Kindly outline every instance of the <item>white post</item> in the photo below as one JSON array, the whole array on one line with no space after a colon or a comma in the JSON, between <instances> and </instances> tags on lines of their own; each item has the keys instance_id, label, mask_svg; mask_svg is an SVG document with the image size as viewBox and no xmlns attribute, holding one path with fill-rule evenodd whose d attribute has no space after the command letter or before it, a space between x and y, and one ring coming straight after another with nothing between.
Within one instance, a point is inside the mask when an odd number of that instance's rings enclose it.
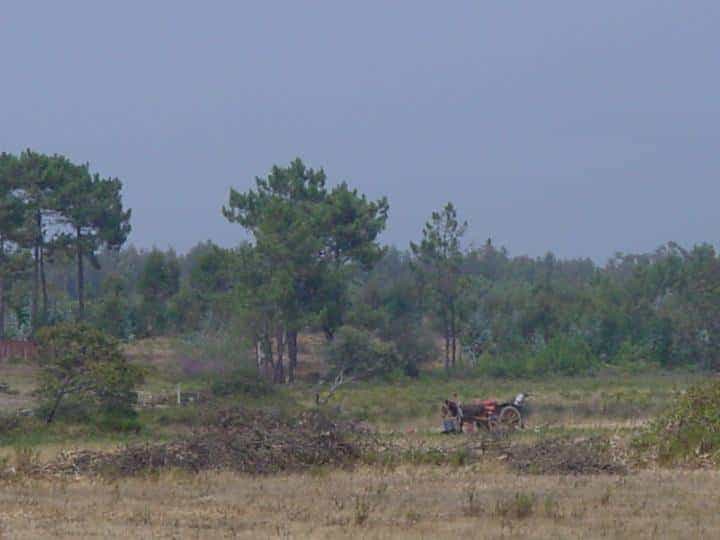
<instances>
[{"instance_id":1,"label":"white post","mask_svg":"<svg viewBox=\"0 0 720 540\"><path fill-rule=\"evenodd\" d=\"M181 394L180 383L178 383L176 389L177 401L177 405L180 406L181 404Z\"/></svg>"}]
</instances>

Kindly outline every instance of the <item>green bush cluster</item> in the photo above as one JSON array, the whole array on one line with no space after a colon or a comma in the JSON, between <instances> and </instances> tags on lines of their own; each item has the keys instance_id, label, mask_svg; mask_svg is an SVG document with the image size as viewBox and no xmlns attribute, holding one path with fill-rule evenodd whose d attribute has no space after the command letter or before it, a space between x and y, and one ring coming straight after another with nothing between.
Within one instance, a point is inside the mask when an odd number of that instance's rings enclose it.
<instances>
[{"instance_id":1,"label":"green bush cluster","mask_svg":"<svg viewBox=\"0 0 720 540\"><path fill-rule=\"evenodd\" d=\"M262 378L254 371L239 369L227 375L220 376L211 383L211 390L214 395L222 397L242 395L257 398L265 397L271 394L275 391L273 385L266 380Z\"/></svg>"},{"instance_id":2,"label":"green bush cluster","mask_svg":"<svg viewBox=\"0 0 720 540\"><path fill-rule=\"evenodd\" d=\"M116 419L120 417L131 419L135 417L134 407L137 397L135 389L144 379L144 370L128 362L117 340L105 333L85 324L62 323L57 325L43 328L37 335L38 353L37 359L40 369L40 385L38 393L42 400L39 411L49 424L59 415L80 420L88 420L97 414L106 415Z\"/></svg>"},{"instance_id":3,"label":"green bush cluster","mask_svg":"<svg viewBox=\"0 0 720 540\"><path fill-rule=\"evenodd\" d=\"M372 375L389 373L401 367L402 363L402 358L394 344L382 341L367 330L343 325L339 330L334 340L328 345L327 352L328 361L335 371L361 375L373 374Z\"/></svg>"},{"instance_id":4,"label":"green bush cluster","mask_svg":"<svg viewBox=\"0 0 720 540\"><path fill-rule=\"evenodd\" d=\"M674 402L669 410L654 421L634 440L634 447L643 453L649 454L663 464L691 463L697 461L708 461L720 465L720 379L692 386Z\"/></svg>"},{"instance_id":5,"label":"green bush cluster","mask_svg":"<svg viewBox=\"0 0 720 540\"><path fill-rule=\"evenodd\" d=\"M570 336L559 335L553 338L543 347L536 349L526 349L520 353L503 357L494 357L487 353L483 354L477 362L477 369L484 375L499 377L514 377L541 376L549 374L576 375L589 373L599 365L599 361L587 343L582 339Z\"/></svg>"}]
</instances>

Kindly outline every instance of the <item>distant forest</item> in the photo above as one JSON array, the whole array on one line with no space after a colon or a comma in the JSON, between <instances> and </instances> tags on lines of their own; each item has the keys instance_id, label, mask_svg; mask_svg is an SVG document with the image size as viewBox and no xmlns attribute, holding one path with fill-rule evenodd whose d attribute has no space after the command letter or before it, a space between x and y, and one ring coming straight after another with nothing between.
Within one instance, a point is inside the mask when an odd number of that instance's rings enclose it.
<instances>
[{"instance_id":1,"label":"distant forest","mask_svg":"<svg viewBox=\"0 0 720 540\"><path fill-rule=\"evenodd\" d=\"M231 191L222 213L248 233L251 240L228 249L204 241L185 254L125 246L130 229L130 211L123 208L120 179L101 177L63 157L28 152L0 155L0 338L25 340L44 326L67 320L83 320L122 340L173 334L188 339L225 339L240 362L276 382L294 381L298 358L298 336L306 332L325 335L329 361L337 371L363 373L401 371L415 376L421 364L442 359L447 370L474 369L496 376L542 375L548 373L577 374L612 364L631 369L685 366L720 369L720 258L711 244L699 244L689 250L671 242L647 254L617 254L602 267L587 259L560 259L550 253L542 257L513 256L489 239L479 247L464 242L467 225L450 202L431 215L416 242L403 249L379 245L378 237L385 227L390 205L386 199L372 201L345 183L327 186L325 171L307 168L299 159L284 167L275 167L248 192Z\"/></svg>"}]
</instances>

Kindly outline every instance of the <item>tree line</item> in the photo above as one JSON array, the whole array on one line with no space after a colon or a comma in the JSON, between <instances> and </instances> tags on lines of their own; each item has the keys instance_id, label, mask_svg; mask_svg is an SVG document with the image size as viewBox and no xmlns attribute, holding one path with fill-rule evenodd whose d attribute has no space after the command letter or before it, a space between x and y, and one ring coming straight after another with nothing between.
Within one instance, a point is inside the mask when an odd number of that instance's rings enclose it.
<instances>
[{"instance_id":1,"label":"tree line","mask_svg":"<svg viewBox=\"0 0 720 540\"><path fill-rule=\"evenodd\" d=\"M222 213L250 238L227 250L207 241L180 255L171 250L120 248L129 234L130 211L123 208L120 181L91 174L87 165L74 165L61 156L45 156L28 151L18 156L2 154L0 206L0 267L1 331L14 335L30 335L41 326L68 319L81 319L121 339L174 334L201 341L211 335L233 341L227 352L271 382L291 382L296 378L301 334L324 335L327 359L337 372L375 373L400 370L415 376L421 364L441 359L446 370L473 369L500 376L585 373L612 364L631 368L689 365L707 369L720 367L720 258L712 245L701 244L688 249L670 242L647 254L617 254L601 267L588 259L559 259L550 252L542 257L512 256L489 239L478 244L467 241L468 225L451 202L431 214L417 240L404 249L381 245L380 236L387 223L389 204L385 198L371 200L344 182L329 184L324 170L308 168L300 159L274 168L246 191L231 190Z\"/></svg>"},{"instance_id":2,"label":"tree line","mask_svg":"<svg viewBox=\"0 0 720 540\"><path fill-rule=\"evenodd\" d=\"M121 197L122 183L116 178L104 178L90 171L88 164L75 164L62 155L46 155L28 150L17 156L7 153L0 154L0 336L4 335L8 298L20 289L20 298L14 299L22 303L28 299L22 295L22 284L29 287L29 317L26 313L20 318L27 318L31 327L36 328L50 322L47 268L58 255L73 258L76 269L77 301L76 318L82 320L85 315L85 262L98 266L97 255L99 248L118 249L125 241L130 231L130 211L123 209Z\"/></svg>"}]
</instances>

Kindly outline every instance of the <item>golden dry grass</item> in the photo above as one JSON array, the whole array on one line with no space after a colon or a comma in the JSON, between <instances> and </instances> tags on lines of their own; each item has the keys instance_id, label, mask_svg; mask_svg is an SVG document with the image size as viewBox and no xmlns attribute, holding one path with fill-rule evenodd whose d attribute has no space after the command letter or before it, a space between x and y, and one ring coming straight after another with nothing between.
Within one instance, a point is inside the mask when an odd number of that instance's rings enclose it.
<instances>
[{"instance_id":1,"label":"golden dry grass","mask_svg":"<svg viewBox=\"0 0 720 540\"><path fill-rule=\"evenodd\" d=\"M0 482L0 538L327 538L720 538L720 471L647 470L624 476L532 476L509 472L502 461L488 457L483 463L462 467L403 466L395 469L366 467L351 471L319 469L313 473L254 477L227 472L193 474L181 471L169 471L138 478L29 479L19 474L16 479ZM366 416L369 422L408 444L458 444L464 439L439 437L437 403L456 390L466 397L509 396L528 384L533 392L529 429L517 437L526 443L559 432L583 432L630 437L637 427L680 390L703 375L672 375L561 379L545 381L447 380L440 378L352 386L341 390L332 405L345 414ZM134 361L155 368L158 374L147 385L152 389L171 387L167 373L178 375L177 355L170 340L148 340L128 346L127 352ZM33 443L33 459L50 460L60 449L75 448L108 450L120 444L113 438L76 438L71 430L67 438ZM34 367L0 366L4 379L21 392L16 398L30 403L35 381ZM13 444L0 440L0 458L12 464L21 451ZM301 341L302 357L317 360L321 342ZM289 391L297 400L314 395L304 386ZM11 411L18 407L0 395L0 410ZM321 370L317 361L307 361L307 373ZM176 425L169 427L177 437L188 427Z\"/></svg>"},{"instance_id":2,"label":"golden dry grass","mask_svg":"<svg viewBox=\"0 0 720 540\"><path fill-rule=\"evenodd\" d=\"M499 464L488 463L474 468L403 467L391 471L374 468L351 471L320 471L310 474L258 478L229 473L191 474L174 471L151 477L114 480L26 480L4 484L0 490L0 526L4 538L85 537L108 538L568 538L720 538L720 472L646 471L624 477L609 476L597 477L522 476L506 473Z\"/></svg>"}]
</instances>

